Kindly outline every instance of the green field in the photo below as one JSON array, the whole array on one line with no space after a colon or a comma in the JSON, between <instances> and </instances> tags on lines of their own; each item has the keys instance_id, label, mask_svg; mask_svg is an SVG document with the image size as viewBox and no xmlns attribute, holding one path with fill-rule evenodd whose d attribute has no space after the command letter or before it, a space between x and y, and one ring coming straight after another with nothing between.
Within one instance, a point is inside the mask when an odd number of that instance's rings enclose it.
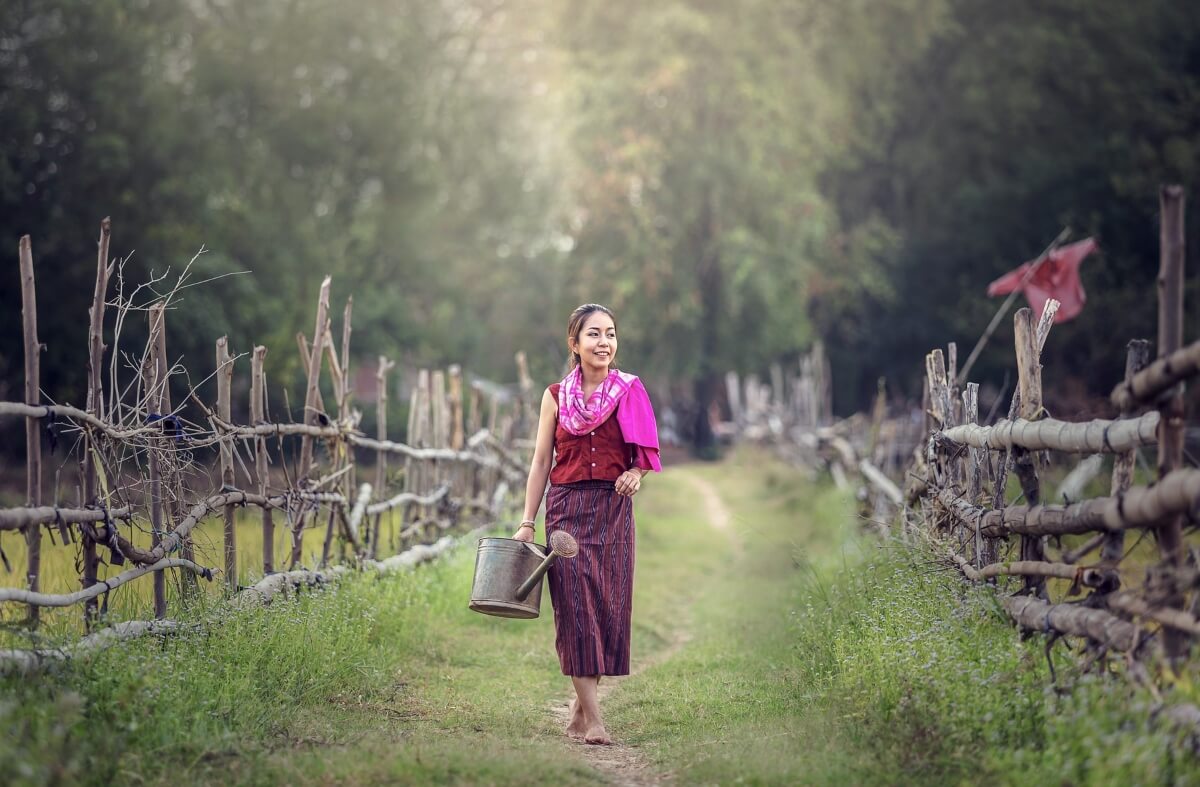
<instances>
[{"instance_id":1,"label":"green field","mask_svg":"<svg viewBox=\"0 0 1200 787\"><path fill-rule=\"evenodd\" d=\"M635 675L617 684L605 704L610 733L637 751L652 771L682 784L1155 784L1200 782L1200 770L1181 740L1148 724L1150 698L1119 680L1077 674L1060 646L1054 653L1064 693L1051 688L1040 638L1023 642L989 599L928 558L862 535L850 498L755 453L739 453L722 463L679 467L649 481L639 499L634 654ZM600 784L608 780L561 734L549 709L567 698L568 682L558 671L548 601L536 622L483 617L465 609L475 556L469 547L411 573L381 579L368 575L263 610L231 611L215 599L202 612L208 622L194 634L113 648L93 660L36 680L7 679L0 690L0 772L20 783L294 783ZM729 511L736 541L711 526L696 479L716 490Z\"/></svg>"}]
</instances>

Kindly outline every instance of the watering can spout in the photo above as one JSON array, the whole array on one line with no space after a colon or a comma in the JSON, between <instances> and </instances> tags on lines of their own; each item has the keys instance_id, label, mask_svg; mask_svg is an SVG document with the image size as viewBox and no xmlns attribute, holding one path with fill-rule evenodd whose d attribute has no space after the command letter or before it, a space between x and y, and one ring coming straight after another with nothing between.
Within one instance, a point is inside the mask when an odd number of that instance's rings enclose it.
<instances>
[{"instance_id":1,"label":"watering can spout","mask_svg":"<svg viewBox=\"0 0 1200 787\"><path fill-rule=\"evenodd\" d=\"M572 536L564 531L558 530L553 533L549 540L549 552L543 560L525 581L516 589L515 598L519 601L524 600L535 586L539 583L552 564L560 557L573 558L578 552L578 544Z\"/></svg>"}]
</instances>

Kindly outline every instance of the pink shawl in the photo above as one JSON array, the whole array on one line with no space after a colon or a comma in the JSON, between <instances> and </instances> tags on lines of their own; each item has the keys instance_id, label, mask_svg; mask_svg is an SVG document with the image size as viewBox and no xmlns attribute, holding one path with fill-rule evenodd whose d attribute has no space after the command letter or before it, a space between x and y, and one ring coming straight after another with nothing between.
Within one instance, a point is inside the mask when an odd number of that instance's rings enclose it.
<instances>
[{"instance_id":1,"label":"pink shawl","mask_svg":"<svg viewBox=\"0 0 1200 787\"><path fill-rule=\"evenodd\" d=\"M656 421L648 394L637 376L613 370L585 402L583 395L581 369L577 366L566 375L560 385L558 400L558 423L572 435L580 435L592 430L613 414L614 410L625 442L636 447L635 466L661 472Z\"/></svg>"}]
</instances>

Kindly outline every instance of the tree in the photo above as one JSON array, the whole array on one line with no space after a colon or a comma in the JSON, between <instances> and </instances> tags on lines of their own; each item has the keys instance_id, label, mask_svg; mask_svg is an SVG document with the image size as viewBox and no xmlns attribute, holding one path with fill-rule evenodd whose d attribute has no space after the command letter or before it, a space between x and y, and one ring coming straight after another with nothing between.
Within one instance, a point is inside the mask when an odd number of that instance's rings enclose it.
<instances>
[{"instance_id":1,"label":"tree","mask_svg":"<svg viewBox=\"0 0 1200 787\"><path fill-rule=\"evenodd\" d=\"M638 347L630 355L654 376L692 381L694 442L702 451L712 448L709 409L717 398L720 375L728 369L754 370L777 358L794 355L811 340L807 317L802 308L812 256L826 238L825 208L816 192L814 160L822 149L816 124L796 123L812 95L799 41L775 4L582 2L568 4L563 45L571 52L577 99L574 135L580 163L575 178L580 215L577 248L567 260L579 300L609 300Z\"/></svg>"}]
</instances>

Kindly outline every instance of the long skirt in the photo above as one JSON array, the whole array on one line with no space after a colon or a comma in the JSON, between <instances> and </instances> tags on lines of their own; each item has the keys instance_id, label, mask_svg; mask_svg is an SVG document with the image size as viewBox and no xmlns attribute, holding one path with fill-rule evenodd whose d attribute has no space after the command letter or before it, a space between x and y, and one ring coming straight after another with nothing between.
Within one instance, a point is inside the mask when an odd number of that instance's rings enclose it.
<instances>
[{"instance_id":1,"label":"long skirt","mask_svg":"<svg viewBox=\"0 0 1200 787\"><path fill-rule=\"evenodd\" d=\"M632 498L616 494L613 482L585 481L552 486L547 495L546 538L559 529L566 531L578 541L579 552L574 558L557 560L548 573L548 584L554 612L557 651L563 675L573 676L628 675L630 665L630 641L635 537Z\"/></svg>"}]
</instances>

